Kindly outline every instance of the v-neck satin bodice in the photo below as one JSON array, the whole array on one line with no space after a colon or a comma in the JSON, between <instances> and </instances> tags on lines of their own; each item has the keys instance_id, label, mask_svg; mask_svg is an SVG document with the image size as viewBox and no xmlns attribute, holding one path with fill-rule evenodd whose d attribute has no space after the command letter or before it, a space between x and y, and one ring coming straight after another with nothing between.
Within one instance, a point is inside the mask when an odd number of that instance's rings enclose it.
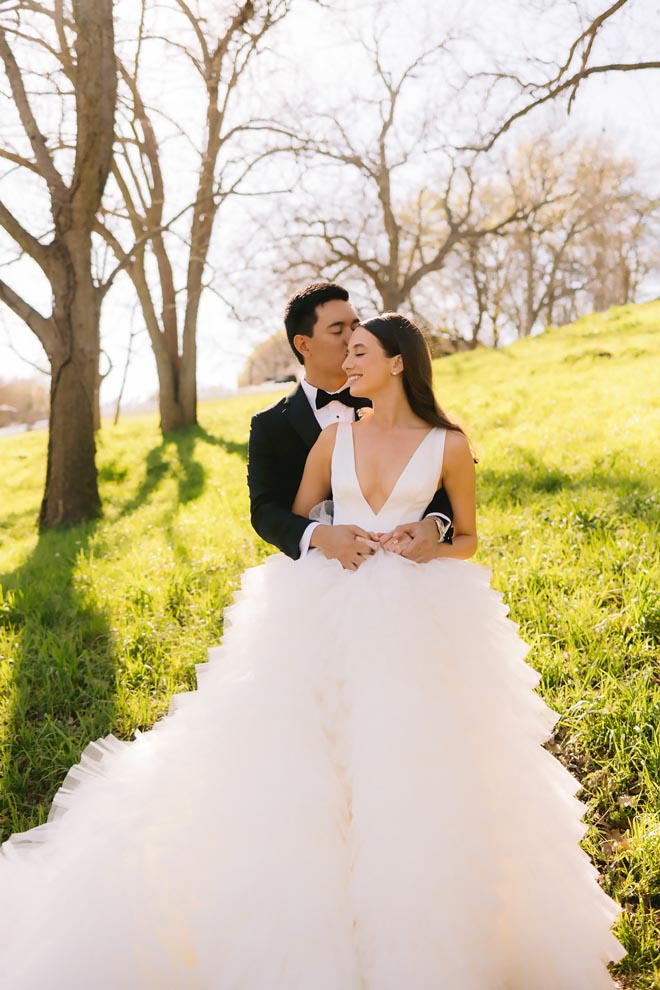
<instances>
[{"instance_id":1,"label":"v-neck satin bodice","mask_svg":"<svg viewBox=\"0 0 660 990\"><path fill-rule=\"evenodd\" d=\"M401 472L385 503L378 512L374 512L363 495L356 471L352 424L339 423L337 430L332 460L332 486L334 505L334 525L355 524L370 530L386 531L401 523L420 519L436 491L441 473L446 431L440 428L432 428L419 444Z\"/></svg>"}]
</instances>

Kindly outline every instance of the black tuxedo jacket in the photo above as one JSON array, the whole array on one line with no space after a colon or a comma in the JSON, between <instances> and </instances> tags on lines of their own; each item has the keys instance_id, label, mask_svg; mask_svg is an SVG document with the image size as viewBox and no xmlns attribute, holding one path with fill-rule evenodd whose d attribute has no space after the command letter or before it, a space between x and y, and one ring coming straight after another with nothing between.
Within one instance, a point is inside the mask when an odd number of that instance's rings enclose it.
<instances>
[{"instance_id":1,"label":"black tuxedo jacket","mask_svg":"<svg viewBox=\"0 0 660 990\"><path fill-rule=\"evenodd\" d=\"M307 457L321 430L302 387L298 386L293 392L266 409L254 415L251 422L248 457L248 480L252 524L257 533L267 542L276 546L291 558L296 559L300 556L300 541L310 519L293 514L291 508L301 481ZM452 519L452 509L444 489L440 489L424 513L439 512Z\"/></svg>"}]
</instances>

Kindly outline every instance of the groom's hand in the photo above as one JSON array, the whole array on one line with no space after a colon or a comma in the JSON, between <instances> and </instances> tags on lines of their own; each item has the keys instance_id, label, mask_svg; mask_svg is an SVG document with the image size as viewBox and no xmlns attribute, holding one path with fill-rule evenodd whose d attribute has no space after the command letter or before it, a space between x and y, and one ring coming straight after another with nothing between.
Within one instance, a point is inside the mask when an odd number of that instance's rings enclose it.
<instances>
[{"instance_id":1,"label":"groom's hand","mask_svg":"<svg viewBox=\"0 0 660 990\"><path fill-rule=\"evenodd\" d=\"M399 554L414 562L425 563L438 557L438 529L432 516L428 516L420 521L401 525L390 532L382 535L381 544L386 550Z\"/></svg>"},{"instance_id":2,"label":"groom's hand","mask_svg":"<svg viewBox=\"0 0 660 990\"><path fill-rule=\"evenodd\" d=\"M378 544L370 539L369 533L357 526L351 525L340 525L336 526L320 525L314 529L309 546L318 548L328 559L338 559L345 569L356 570L363 563L365 559L373 554Z\"/></svg>"}]
</instances>

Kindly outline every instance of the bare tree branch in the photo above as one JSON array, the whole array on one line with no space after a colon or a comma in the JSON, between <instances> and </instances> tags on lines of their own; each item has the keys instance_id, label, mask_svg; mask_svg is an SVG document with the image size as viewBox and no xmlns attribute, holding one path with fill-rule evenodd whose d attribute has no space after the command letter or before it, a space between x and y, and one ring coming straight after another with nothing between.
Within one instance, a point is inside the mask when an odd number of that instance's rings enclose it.
<instances>
[{"instance_id":1,"label":"bare tree branch","mask_svg":"<svg viewBox=\"0 0 660 990\"><path fill-rule=\"evenodd\" d=\"M18 220L0 200L0 225L32 259L36 262L47 276L51 270L49 248L44 245L24 228Z\"/></svg>"},{"instance_id":2,"label":"bare tree branch","mask_svg":"<svg viewBox=\"0 0 660 990\"><path fill-rule=\"evenodd\" d=\"M508 115L491 133L486 141L478 146L481 150L488 151L519 120L538 108L557 99L565 93L569 93L567 109L570 114L580 85L587 78L606 73L660 69L660 59L645 59L631 62L613 61L601 64L589 64L597 37L607 23L628 4L631 0L616 0L589 23L570 45L565 60L558 66L555 74L545 82L529 83L512 73L497 73L496 78L516 82L521 92L531 97L527 103ZM579 64L572 68L576 58Z\"/></svg>"},{"instance_id":3,"label":"bare tree branch","mask_svg":"<svg viewBox=\"0 0 660 990\"><path fill-rule=\"evenodd\" d=\"M0 148L0 157L1 157L13 162L18 165L31 171L40 177L43 177L40 169L36 163L8 149Z\"/></svg>"},{"instance_id":4,"label":"bare tree branch","mask_svg":"<svg viewBox=\"0 0 660 990\"><path fill-rule=\"evenodd\" d=\"M21 297L4 281L0 279L0 301L4 302L16 315L26 323L39 339L47 353L52 351L55 343L52 322L49 318L44 317Z\"/></svg>"},{"instance_id":5,"label":"bare tree branch","mask_svg":"<svg viewBox=\"0 0 660 990\"><path fill-rule=\"evenodd\" d=\"M66 188L62 179L53 162L44 136L40 131L32 110L18 65L12 51L7 42L4 29L0 25L0 57L3 61L15 103L27 137L30 142L36 162L54 197L59 200L65 199Z\"/></svg>"},{"instance_id":6,"label":"bare tree branch","mask_svg":"<svg viewBox=\"0 0 660 990\"><path fill-rule=\"evenodd\" d=\"M570 102L573 101L577 88L582 81L591 76L611 72L628 72L646 69L660 69L660 60L654 61L630 63L613 63L588 67L580 70L570 77L553 86L545 93L511 115L491 134L489 138L478 150L488 151L492 149L497 140L512 127L514 123L535 109L555 99L568 90L573 90ZM477 150L475 146L465 150Z\"/></svg>"}]
</instances>

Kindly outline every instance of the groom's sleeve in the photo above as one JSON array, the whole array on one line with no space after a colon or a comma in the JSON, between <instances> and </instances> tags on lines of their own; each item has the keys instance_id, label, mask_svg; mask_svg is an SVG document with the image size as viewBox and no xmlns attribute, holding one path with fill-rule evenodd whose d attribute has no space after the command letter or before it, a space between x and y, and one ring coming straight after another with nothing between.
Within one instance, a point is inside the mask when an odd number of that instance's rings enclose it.
<instances>
[{"instance_id":1,"label":"groom's sleeve","mask_svg":"<svg viewBox=\"0 0 660 990\"><path fill-rule=\"evenodd\" d=\"M300 556L300 542L305 531L310 524L310 519L293 514L290 510L298 485L295 479L283 479L281 462L277 455L278 445L269 434L267 424L262 416L255 415L251 422L248 452L248 482L252 526L262 539L276 547L294 560Z\"/></svg>"},{"instance_id":2,"label":"groom's sleeve","mask_svg":"<svg viewBox=\"0 0 660 990\"><path fill-rule=\"evenodd\" d=\"M440 488L436 493L424 512L424 517L431 515L439 516L448 523L444 538L445 541L451 542L453 531L452 525L453 521L453 510L448 496L444 488Z\"/></svg>"}]
</instances>

